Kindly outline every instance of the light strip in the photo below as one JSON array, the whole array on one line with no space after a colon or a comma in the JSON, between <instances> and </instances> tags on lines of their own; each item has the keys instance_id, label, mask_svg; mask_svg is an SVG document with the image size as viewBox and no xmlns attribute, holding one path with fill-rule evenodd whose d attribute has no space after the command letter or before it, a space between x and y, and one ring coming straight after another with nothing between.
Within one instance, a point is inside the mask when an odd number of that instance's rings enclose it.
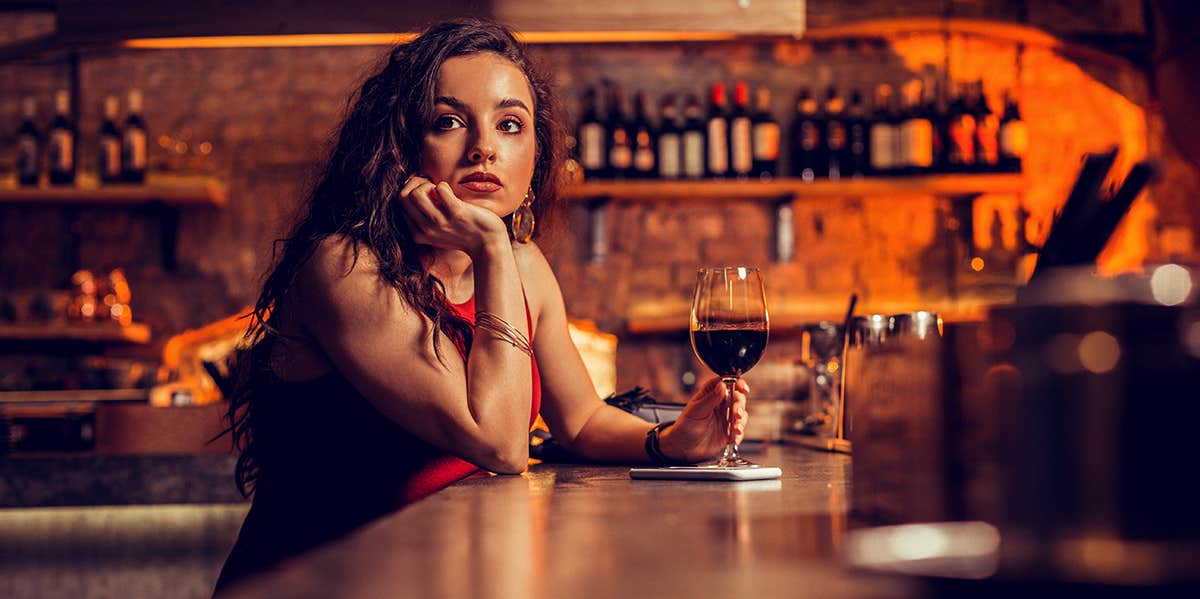
<instances>
[{"instance_id":1,"label":"light strip","mask_svg":"<svg viewBox=\"0 0 1200 599\"><path fill-rule=\"evenodd\" d=\"M356 46L391 45L408 41L415 37L416 33L357 33L353 34L309 34L275 35L219 36L144 38L129 39L119 43L123 47L137 49L177 49L277 47ZM634 31L549 31L545 32L524 32L516 34L519 40L526 43L592 43L631 42L730 41L743 38L740 34L727 32Z\"/></svg>"}]
</instances>

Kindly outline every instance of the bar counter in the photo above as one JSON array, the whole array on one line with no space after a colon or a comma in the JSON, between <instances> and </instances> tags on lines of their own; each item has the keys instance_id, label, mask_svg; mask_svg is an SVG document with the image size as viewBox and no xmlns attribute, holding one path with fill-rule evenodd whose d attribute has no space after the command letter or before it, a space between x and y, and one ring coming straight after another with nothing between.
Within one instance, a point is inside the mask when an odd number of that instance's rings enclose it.
<instances>
[{"instance_id":1,"label":"bar counter","mask_svg":"<svg viewBox=\"0 0 1200 599\"><path fill-rule=\"evenodd\" d=\"M498 476L465 480L263 575L231 588L228 597L525 597L609 598L614 597L774 597L802 595L824 597L912 597L919 591L915 583L900 579L871 577L848 571L837 562L846 533L851 473L849 456L821 453L792 446L769 445L765 452L746 456L762 464L782 467L781 480L741 482L637 481L629 479L627 466L538 464L520 476Z\"/></svg>"}]
</instances>

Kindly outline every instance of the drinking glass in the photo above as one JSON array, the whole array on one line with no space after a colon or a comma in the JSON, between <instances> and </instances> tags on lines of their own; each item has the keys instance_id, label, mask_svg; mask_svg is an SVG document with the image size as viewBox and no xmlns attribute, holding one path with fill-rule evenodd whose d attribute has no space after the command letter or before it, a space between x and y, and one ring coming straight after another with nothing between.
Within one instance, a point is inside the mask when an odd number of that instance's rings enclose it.
<instances>
[{"instance_id":1,"label":"drinking glass","mask_svg":"<svg viewBox=\"0 0 1200 599\"><path fill-rule=\"evenodd\" d=\"M722 378L726 392L725 406L727 445L716 466L727 467L751 465L739 457L733 426L733 394L737 379L754 367L763 354L768 340L769 322L762 276L757 268L741 266L699 269L690 318L690 337L695 354L709 369Z\"/></svg>"}]
</instances>

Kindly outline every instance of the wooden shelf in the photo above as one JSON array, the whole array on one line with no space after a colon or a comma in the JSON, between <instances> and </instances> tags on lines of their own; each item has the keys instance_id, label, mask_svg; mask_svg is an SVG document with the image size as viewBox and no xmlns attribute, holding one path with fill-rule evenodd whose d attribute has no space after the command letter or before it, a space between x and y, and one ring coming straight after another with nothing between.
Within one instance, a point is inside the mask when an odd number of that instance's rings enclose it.
<instances>
[{"instance_id":1,"label":"wooden shelf","mask_svg":"<svg viewBox=\"0 0 1200 599\"><path fill-rule=\"evenodd\" d=\"M7 404L83 403L98 402L148 402L150 391L146 389L96 389L92 390L63 390L41 391L10 391L0 392L0 405Z\"/></svg>"},{"instance_id":2,"label":"wooden shelf","mask_svg":"<svg viewBox=\"0 0 1200 599\"><path fill-rule=\"evenodd\" d=\"M143 324L136 323L128 326L121 326L114 324L82 324L68 325L64 324L46 325L0 325L0 342L26 341L35 342L52 342L56 341L121 344L145 344L149 342L151 335L149 327Z\"/></svg>"},{"instance_id":3,"label":"wooden shelf","mask_svg":"<svg viewBox=\"0 0 1200 599\"><path fill-rule=\"evenodd\" d=\"M211 178L151 176L145 184L120 184L31 187L0 188L0 204L103 206L142 205L160 203L175 207L200 206L224 206L227 200L224 188L217 180Z\"/></svg>"},{"instance_id":4,"label":"wooden shelf","mask_svg":"<svg viewBox=\"0 0 1200 599\"><path fill-rule=\"evenodd\" d=\"M968 198L991 193L1023 193L1027 187L1027 180L1021 174L955 174L906 177L888 177L806 182L800 179L786 178L767 181L707 180L626 180L620 181L602 180L566 185L562 193L565 199L575 201L588 201L602 199L637 201L709 201L742 200L776 201L784 199L823 199L874 196L931 196L955 198Z\"/></svg>"}]
</instances>

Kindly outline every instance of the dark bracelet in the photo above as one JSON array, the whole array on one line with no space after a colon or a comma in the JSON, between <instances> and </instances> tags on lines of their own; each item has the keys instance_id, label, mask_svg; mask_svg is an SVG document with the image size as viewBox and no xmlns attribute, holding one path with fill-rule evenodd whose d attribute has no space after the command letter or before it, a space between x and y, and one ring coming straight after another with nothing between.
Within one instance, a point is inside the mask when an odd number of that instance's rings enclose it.
<instances>
[{"instance_id":1,"label":"dark bracelet","mask_svg":"<svg viewBox=\"0 0 1200 599\"><path fill-rule=\"evenodd\" d=\"M662 452L660 444L660 433L668 427L674 424L674 420L658 424L649 430L646 436L645 445L645 450L652 463L659 465L673 465L686 464L687 462L675 460L669 457Z\"/></svg>"}]
</instances>

